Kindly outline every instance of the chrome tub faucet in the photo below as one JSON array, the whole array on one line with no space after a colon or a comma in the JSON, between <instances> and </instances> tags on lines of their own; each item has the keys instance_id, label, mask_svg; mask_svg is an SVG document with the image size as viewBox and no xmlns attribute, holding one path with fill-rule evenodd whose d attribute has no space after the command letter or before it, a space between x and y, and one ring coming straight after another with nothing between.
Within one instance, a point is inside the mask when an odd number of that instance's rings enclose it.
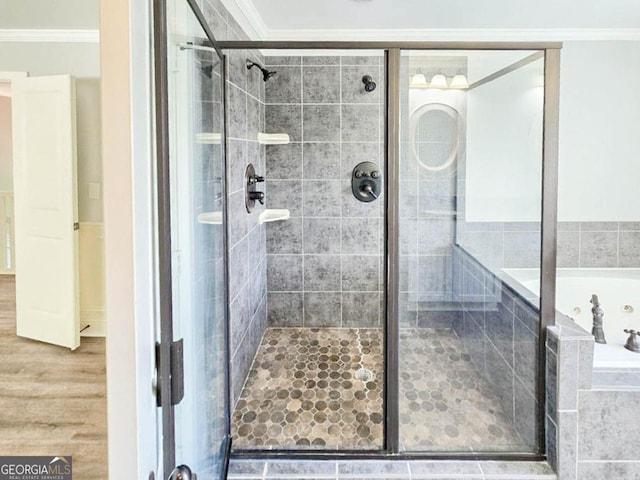
<instances>
[{"instance_id":1,"label":"chrome tub faucet","mask_svg":"<svg viewBox=\"0 0 640 480\"><path fill-rule=\"evenodd\" d=\"M596 343L607 344L603 328L603 323L604 311L600 305L597 294L592 294L591 302L593 306L591 310L592 311L593 319L592 334L594 337Z\"/></svg>"},{"instance_id":2,"label":"chrome tub faucet","mask_svg":"<svg viewBox=\"0 0 640 480\"><path fill-rule=\"evenodd\" d=\"M629 334L629 337L625 345L625 348L631 351L636 353L640 353L640 331L631 330L629 329L625 329L624 332Z\"/></svg>"}]
</instances>

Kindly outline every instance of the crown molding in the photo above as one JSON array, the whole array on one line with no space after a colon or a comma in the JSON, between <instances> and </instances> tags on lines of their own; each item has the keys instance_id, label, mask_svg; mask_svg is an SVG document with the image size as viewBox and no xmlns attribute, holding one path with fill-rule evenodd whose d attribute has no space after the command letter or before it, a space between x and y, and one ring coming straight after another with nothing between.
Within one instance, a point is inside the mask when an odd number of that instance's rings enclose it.
<instances>
[{"instance_id":1,"label":"crown molding","mask_svg":"<svg viewBox=\"0 0 640 480\"><path fill-rule=\"evenodd\" d=\"M0 29L0 42L44 42L67 43L99 43L99 30L56 29Z\"/></svg>"},{"instance_id":2,"label":"crown molding","mask_svg":"<svg viewBox=\"0 0 640 480\"><path fill-rule=\"evenodd\" d=\"M264 40L268 39L268 29L252 0L221 0L221 2L248 36L253 40Z\"/></svg>"},{"instance_id":3,"label":"crown molding","mask_svg":"<svg viewBox=\"0 0 640 480\"><path fill-rule=\"evenodd\" d=\"M266 40L327 40L358 41L458 41L466 42L481 41L588 41L621 40L640 40L640 29L345 29L341 30L336 29L309 30L305 29L272 29L267 31Z\"/></svg>"},{"instance_id":4,"label":"crown molding","mask_svg":"<svg viewBox=\"0 0 640 480\"><path fill-rule=\"evenodd\" d=\"M362 41L457 41L465 42L482 41L542 41L625 41L640 40L640 28L545 28L497 29L487 28L465 29L317 29L272 29L268 28L252 0L220 0L225 7L252 40L277 40L308 41L319 40Z\"/></svg>"}]
</instances>

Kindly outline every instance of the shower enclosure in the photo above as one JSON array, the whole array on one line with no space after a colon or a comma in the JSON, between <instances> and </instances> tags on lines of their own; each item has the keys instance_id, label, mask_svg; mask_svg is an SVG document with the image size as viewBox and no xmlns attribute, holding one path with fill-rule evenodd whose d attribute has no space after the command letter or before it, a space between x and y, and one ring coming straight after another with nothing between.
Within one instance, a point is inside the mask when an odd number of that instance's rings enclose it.
<instances>
[{"instance_id":1,"label":"shower enclosure","mask_svg":"<svg viewBox=\"0 0 640 480\"><path fill-rule=\"evenodd\" d=\"M331 456L382 457L389 454L426 458L542 459L545 454L544 342L546 326L554 322L555 223L559 44L470 44L355 42L257 42L239 40L215 9L201 11L195 3L173 0L156 28L158 87L160 237L165 253L159 263L164 295L161 307L160 377L165 435L163 443L167 476L176 464L189 464L201 478L216 478L224 469L225 456ZM534 297L505 271L541 266L541 291Z\"/></svg>"}]
</instances>

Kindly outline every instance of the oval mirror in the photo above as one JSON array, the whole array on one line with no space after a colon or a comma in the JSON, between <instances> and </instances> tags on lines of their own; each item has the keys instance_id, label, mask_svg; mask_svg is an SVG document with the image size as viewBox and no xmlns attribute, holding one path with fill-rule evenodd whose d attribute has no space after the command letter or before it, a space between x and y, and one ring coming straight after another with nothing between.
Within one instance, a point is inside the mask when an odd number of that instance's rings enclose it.
<instances>
[{"instance_id":1,"label":"oval mirror","mask_svg":"<svg viewBox=\"0 0 640 480\"><path fill-rule=\"evenodd\" d=\"M458 152L459 138L461 127L461 119L459 113L451 106L439 103L431 103L420 106L410 115L410 139L412 155L420 166L430 171L442 171L454 164Z\"/></svg>"}]
</instances>

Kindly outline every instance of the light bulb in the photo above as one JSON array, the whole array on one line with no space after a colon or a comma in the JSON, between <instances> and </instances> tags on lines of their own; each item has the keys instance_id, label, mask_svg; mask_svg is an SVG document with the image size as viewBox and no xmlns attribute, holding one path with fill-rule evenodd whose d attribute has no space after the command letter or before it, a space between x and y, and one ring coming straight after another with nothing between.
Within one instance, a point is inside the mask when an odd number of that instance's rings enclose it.
<instances>
[{"instance_id":1,"label":"light bulb","mask_svg":"<svg viewBox=\"0 0 640 480\"><path fill-rule=\"evenodd\" d=\"M432 77L430 84L430 88L447 88L447 82L446 77L442 74L437 74Z\"/></svg>"},{"instance_id":2,"label":"light bulb","mask_svg":"<svg viewBox=\"0 0 640 480\"><path fill-rule=\"evenodd\" d=\"M423 88L428 86L425 76L421 73L416 73L413 77L410 84L410 87L415 88Z\"/></svg>"},{"instance_id":3,"label":"light bulb","mask_svg":"<svg viewBox=\"0 0 640 480\"><path fill-rule=\"evenodd\" d=\"M450 87L452 88L461 89L465 89L469 87L468 81L467 81L466 77L462 74L457 74L452 79Z\"/></svg>"}]
</instances>

